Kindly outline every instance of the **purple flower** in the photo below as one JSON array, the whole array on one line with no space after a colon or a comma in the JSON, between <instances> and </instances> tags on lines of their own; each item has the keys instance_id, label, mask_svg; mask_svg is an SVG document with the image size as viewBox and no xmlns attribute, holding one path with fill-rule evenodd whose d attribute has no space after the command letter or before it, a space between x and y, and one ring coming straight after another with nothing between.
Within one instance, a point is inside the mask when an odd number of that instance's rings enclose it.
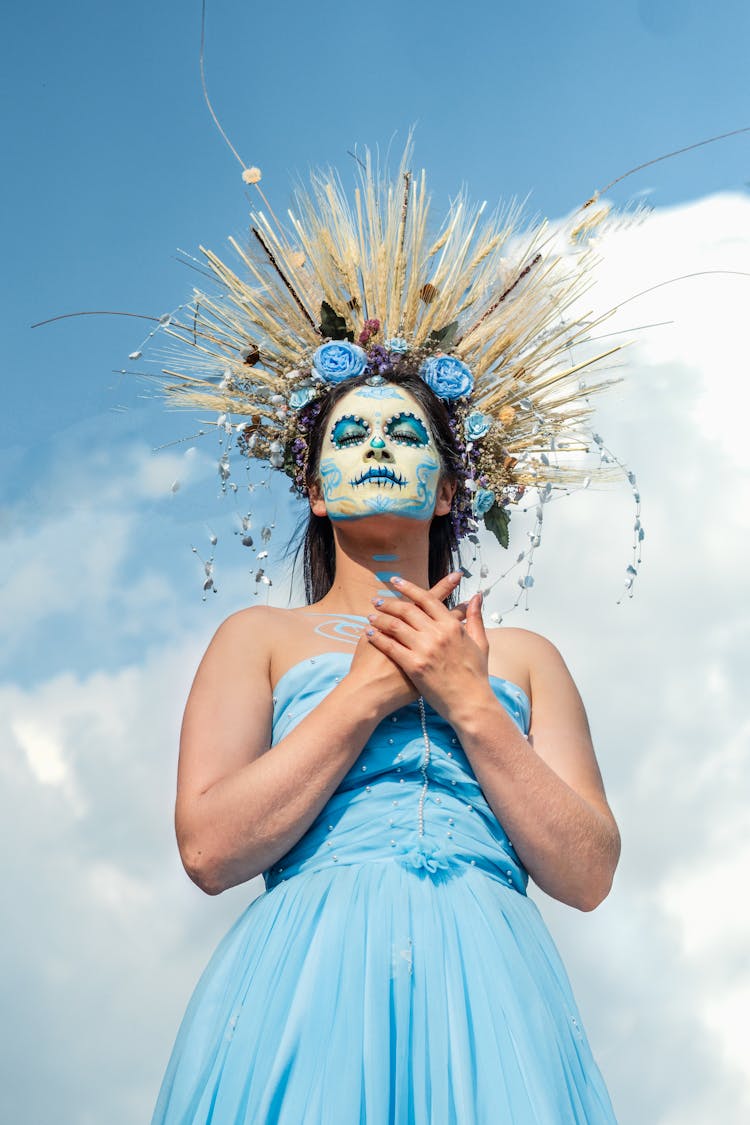
<instances>
[{"instance_id":1,"label":"purple flower","mask_svg":"<svg viewBox=\"0 0 750 1125\"><path fill-rule=\"evenodd\" d=\"M374 374L385 375L391 372L392 368L392 363L390 355L382 345L373 345L368 352L368 370Z\"/></svg>"},{"instance_id":2,"label":"purple flower","mask_svg":"<svg viewBox=\"0 0 750 1125\"><path fill-rule=\"evenodd\" d=\"M372 336L377 334L380 330L381 325L379 320L374 318L365 320L363 328L358 339L358 343L363 346L366 346Z\"/></svg>"}]
</instances>

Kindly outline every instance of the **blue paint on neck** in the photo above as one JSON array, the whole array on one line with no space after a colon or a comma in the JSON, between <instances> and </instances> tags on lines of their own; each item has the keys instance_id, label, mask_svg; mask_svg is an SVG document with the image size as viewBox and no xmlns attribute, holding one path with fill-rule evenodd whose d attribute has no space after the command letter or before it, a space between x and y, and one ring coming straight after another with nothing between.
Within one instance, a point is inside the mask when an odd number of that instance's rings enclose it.
<instances>
[{"instance_id":1,"label":"blue paint on neck","mask_svg":"<svg viewBox=\"0 0 750 1125\"><path fill-rule=\"evenodd\" d=\"M398 561L399 556L395 554L377 554L372 556L373 561L379 562L383 562Z\"/></svg>"},{"instance_id":2,"label":"blue paint on neck","mask_svg":"<svg viewBox=\"0 0 750 1125\"><path fill-rule=\"evenodd\" d=\"M390 570L385 570L381 571L375 571L376 576L379 580L383 582L387 582L394 576L399 573L398 571Z\"/></svg>"}]
</instances>

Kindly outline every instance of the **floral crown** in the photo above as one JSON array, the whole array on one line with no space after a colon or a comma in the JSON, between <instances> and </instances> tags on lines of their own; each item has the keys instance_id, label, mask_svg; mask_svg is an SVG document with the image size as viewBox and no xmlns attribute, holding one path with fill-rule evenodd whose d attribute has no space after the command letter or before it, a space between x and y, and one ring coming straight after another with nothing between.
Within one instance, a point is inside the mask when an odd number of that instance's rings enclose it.
<instances>
[{"instance_id":1,"label":"floral crown","mask_svg":"<svg viewBox=\"0 0 750 1125\"><path fill-rule=\"evenodd\" d=\"M471 206L463 193L452 203L440 228L432 228L425 175L410 172L408 147L396 178L381 173L366 152L351 201L335 172L315 174L308 190L298 189L287 226L280 224L260 188L261 171L248 168L242 178L259 191L266 209L251 212L251 235L246 246L229 239L242 267L241 273L201 247L215 290L194 290L192 302L163 327L172 341L163 370L165 390L176 404L216 411L224 428L234 432L239 451L289 475L297 492L306 491L307 435L328 388L364 373L379 381L400 370L415 371L448 408L461 468L453 515L456 538L475 537L481 521L503 546L508 544L509 506L532 486L544 502L554 488L587 484L593 473L612 474L605 457L595 469L583 465L579 454L599 446L588 427L592 393L613 381L599 376L584 382L583 370L597 371L617 347L600 352L591 346L596 321L579 308L595 259L588 236L606 219L606 209L591 209L561 234L542 224L523 230L517 208L485 215L485 205Z\"/></svg>"},{"instance_id":2,"label":"floral crown","mask_svg":"<svg viewBox=\"0 0 750 1125\"><path fill-rule=\"evenodd\" d=\"M424 348L413 355L406 338L395 337L378 342L382 334L379 319L366 320L356 343L347 338L337 339L336 313L325 303L322 317L330 330L331 338L319 346L313 354L309 379L290 394L289 406L299 411L296 419L297 433L291 444L292 475L296 491L306 492L308 473L308 433L322 406L327 389L363 375L369 385L377 385L406 374L419 376L446 407L452 433L458 484L451 511L451 522L456 543L477 529L477 521L482 519L504 547L508 545L508 524L507 505L510 498L519 499L522 489L514 483L511 470L513 462L498 440L480 441L491 434L494 418L470 407L474 379L469 367L458 358L445 352L431 353ZM448 332L440 334L442 343L446 343L457 326L451 325ZM238 444L244 452L245 442L241 434ZM280 468L282 455L279 451L277 458Z\"/></svg>"}]
</instances>

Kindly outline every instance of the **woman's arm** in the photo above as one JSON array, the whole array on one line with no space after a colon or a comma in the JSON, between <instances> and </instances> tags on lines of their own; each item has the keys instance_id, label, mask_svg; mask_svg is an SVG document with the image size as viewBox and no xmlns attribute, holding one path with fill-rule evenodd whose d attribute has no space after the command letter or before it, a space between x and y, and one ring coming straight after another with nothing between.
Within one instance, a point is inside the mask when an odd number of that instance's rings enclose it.
<instances>
[{"instance_id":1,"label":"woman's arm","mask_svg":"<svg viewBox=\"0 0 750 1125\"><path fill-rule=\"evenodd\" d=\"M269 678L270 638L278 621L271 612L259 607L232 616L219 628L199 667L188 699L181 735L175 822L181 859L191 879L207 893L214 894L248 880L270 866L292 847L315 819L361 751L373 729L390 712L416 698L416 691L399 669L363 641L357 648L349 674L283 739L270 748L273 703Z\"/></svg>"},{"instance_id":2,"label":"woman's arm","mask_svg":"<svg viewBox=\"0 0 750 1125\"><path fill-rule=\"evenodd\" d=\"M533 880L551 896L585 911L595 908L608 894L619 856L620 836L605 796L581 699L564 663L554 646L536 634L518 630L522 658L529 671L532 700L532 720L528 741L496 698L487 679L489 641L482 624L479 598L469 604L465 631L446 617L441 606L420 588L402 581L398 588L412 603L390 598L372 618L371 643L395 661L456 731L485 796Z\"/></svg>"},{"instance_id":3,"label":"woman's arm","mask_svg":"<svg viewBox=\"0 0 750 1125\"><path fill-rule=\"evenodd\" d=\"M564 661L554 646L540 636L520 630L518 642L527 658L531 682L532 714L528 741L489 688L454 709L451 720L487 800L512 841L515 850L534 881L550 896L583 910L593 910L609 893L620 852L619 831L606 799L582 701Z\"/></svg>"}]
</instances>

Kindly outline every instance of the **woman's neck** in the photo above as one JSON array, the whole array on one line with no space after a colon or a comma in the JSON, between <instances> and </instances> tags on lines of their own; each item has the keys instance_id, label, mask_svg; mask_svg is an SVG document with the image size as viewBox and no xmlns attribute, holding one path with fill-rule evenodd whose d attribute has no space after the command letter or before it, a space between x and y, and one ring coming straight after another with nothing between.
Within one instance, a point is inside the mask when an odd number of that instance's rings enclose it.
<instances>
[{"instance_id":1,"label":"woman's neck","mask_svg":"<svg viewBox=\"0 0 750 1125\"><path fill-rule=\"evenodd\" d=\"M429 523L411 520L387 521L398 526L386 529L383 525L384 521L382 517L371 520L350 521L333 524L336 555L336 576L330 590L315 607L320 612L365 616L372 611L372 600L377 597L399 596L389 580L395 574L426 588L428 584ZM364 526L365 522L375 524L370 535Z\"/></svg>"}]
</instances>

